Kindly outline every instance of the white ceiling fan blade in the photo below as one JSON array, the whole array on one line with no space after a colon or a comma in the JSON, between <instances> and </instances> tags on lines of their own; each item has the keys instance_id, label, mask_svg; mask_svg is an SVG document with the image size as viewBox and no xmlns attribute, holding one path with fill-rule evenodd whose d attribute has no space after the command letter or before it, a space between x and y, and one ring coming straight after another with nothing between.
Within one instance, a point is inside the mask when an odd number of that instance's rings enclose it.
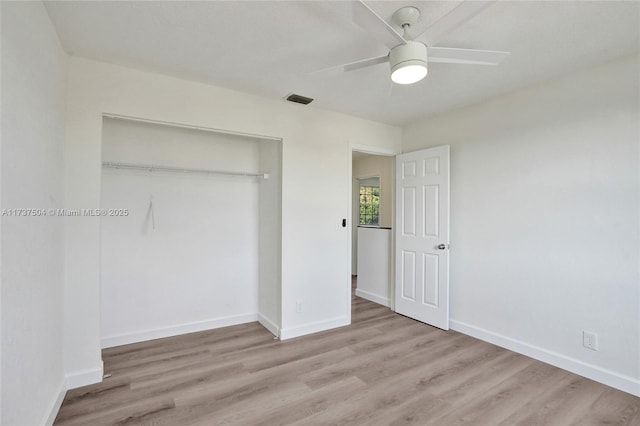
<instances>
[{"instance_id":1,"label":"white ceiling fan blade","mask_svg":"<svg viewBox=\"0 0 640 426\"><path fill-rule=\"evenodd\" d=\"M343 65L344 70L345 72L354 70L370 66L388 62L388 55L380 56L352 62L348 64Z\"/></svg>"},{"instance_id":2,"label":"white ceiling fan blade","mask_svg":"<svg viewBox=\"0 0 640 426\"><path fill-rule=\"evenodd\" d=\"M443 63L466 64L489 65L497 65L508 56L510 52L455 48L437 47L428 47L428 63Z\"/></svg>"},{"instance_id":3,"label":"white ceiling fan blade","mask_svg":"<svg viewBox=\"0 0 640 426\"><path fill-rule=\"evenodd\" d=\"M466 0L432 25L423 33L415 37L415 39L423 42L429 46L437 45L447 33L455 30L467 21L495 2L495 0L489 1L484 1Z\"/></svg>"},{"instance_id":4,"label":"white ceiling fan blade","mask_svg":"<svg viewBox=\"0 0 640 426\"><path fill-rule=\"evenodd\" d=\"M384 55L386 56L381 56L364 59L345 64L340 65L327 68L315 71L311 74L325 73L332 74L336 74L355 70L370 66L388 62L388 55Z\"/></svg>"},{"instance_id":5,"label":"white ceiling fan blade","mask_svg":"<svg viewBox=\"0 0 640 426\"><path fill-rule=\"evenodd\" d=\"M399 33L392 27L374 11L362 1L358 1L352 2L352 20L360 27L387 46L390 49L401 44L406 44L406 41L400 33Z\"/></svg>"}]
</instances>

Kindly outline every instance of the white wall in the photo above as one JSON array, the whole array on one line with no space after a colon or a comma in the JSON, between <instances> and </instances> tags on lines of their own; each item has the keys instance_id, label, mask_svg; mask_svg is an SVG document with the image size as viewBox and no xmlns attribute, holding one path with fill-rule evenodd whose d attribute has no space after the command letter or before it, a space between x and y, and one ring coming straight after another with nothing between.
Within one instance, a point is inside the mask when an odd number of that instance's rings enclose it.
<instances>
[{"instance_id":1,"label":"white wall","mask_svg":"<svg viewBox=\"0 0 640 426\"><path fill-rule=\"evenodd\" d=\"M451 143L451 312L453 328L505 345L640 395L640 259L639 94L640 68L638 55L568 75L559 79L407 126L402 139L404 152ZM598 333L600 350L593 351L582 347L582 330Z\"/></svg>"},{"instance_id":2,"label":"white wall","mask_svg":"<svg viewBox=\"0 0 640 426\"><path fill-rule=\"evenodd\" d=\"M2 406L0 422L4 425L32 425L52 422L64 392L63 347L63 219L55 217L14 217L2 216L1 221L1 337ZM62 207L64 121L67 59L41 2L1 2L2 78L2 128L1 203L3 209L46 209Z\"/></svg>"},{"instance_id":3,"label":"white wall","mask_svg":"<svg viewBox=\"0 0 640 426\"><path fill-rule=\"evenodd\" d=\"M264 140L259 143L259 154L260 172L269 174L269 178L260 180L259 197L259 287L258 306L259 321L275 335L279 337L282 324L282 274L281 245L282 233L281 212L282 199L281 195L282 181L281 177L282 161L282 145L280 141L274 141Z\"/></svg>"},{"instance_id":4,"label":"white wall","mask_svg":"<svg viewBox=\"0 0 640 426\"><path fill-rule=\"evenodd\" d=\"M269 136L282 140L282 336L286 338L349 323L348 229L340 227L341 219L348 217L350 198L347 183L350 179L351 143L398 150L401 140L401 129L314 108L245 94L226 89L82 59L71 58L69 74L65 187L67 208L89 208L100 204L100 171L102 113L106 113ZM92 217L66 221L66 355L65 360L67 371L76 373L75 385L100 380L100 223ZM296 301L302 301L302 313L296 313Z\"/></svg>"},{"instance_id":5,"label":"white wall","mask_svg":"<svg viewBox=\"0 0 640 426\"><path fill-rule=\"evenodd\" d=\"M388 307L391 306L391 297L392 281L391 270L392 248L392 230L387 229L364 227L358 227L358 264L360 269L358 275L355 295Z\"/></svg>"},{"instance_id":6,"label":"white wall","mask_svg":"<svg viewBox=\"0 0 640 426\"><path fill-rule=\"evenodd\" d=\"M258 197L259 179L250 177L236 177L119 170L104 168L102 178L102 208L129 211L128 216L106 216L102 218L102 280L102 346L107 347L257 320L258 274ZM173 167L258 173L259 142L255 139L211 132L117 119L105 119L103 123L103 161L165 165ZM150 210L151 198L153 203L153 218Z\"/></svg>"}]
</instances>

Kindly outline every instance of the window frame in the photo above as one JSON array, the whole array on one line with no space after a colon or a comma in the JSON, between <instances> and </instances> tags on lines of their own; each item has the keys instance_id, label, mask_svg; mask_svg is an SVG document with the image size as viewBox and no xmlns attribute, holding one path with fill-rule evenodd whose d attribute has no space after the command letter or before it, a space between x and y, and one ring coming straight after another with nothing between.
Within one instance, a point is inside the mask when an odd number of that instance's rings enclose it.
<instances>
[{"instance_id":1,"label":"window frame","mask_svg":"<svg viewBox=\"0 0 640 426\"><path fill-rule=\"evenodd\" d=\"M358 226L369 227L380 227L382 220L381 213L382 195L380 182L381 183L380 175L373 175L369 176L357 177L358 183ZM377 196L378 200L377 205L377 210L375 216L372 211L371 218L376 217L377 219L377 223L362 223L362 215L361 210L363 205L362 200L362 196L367 194L362 194L362 188L371 188L371 192L373 192L374 188L377 189L377 195L373 194L370 196ZM365 181L376 178L377 180L377 186ZM373 203L369 203L369 205L373 205Z\"/></svg>"}]
</instances>

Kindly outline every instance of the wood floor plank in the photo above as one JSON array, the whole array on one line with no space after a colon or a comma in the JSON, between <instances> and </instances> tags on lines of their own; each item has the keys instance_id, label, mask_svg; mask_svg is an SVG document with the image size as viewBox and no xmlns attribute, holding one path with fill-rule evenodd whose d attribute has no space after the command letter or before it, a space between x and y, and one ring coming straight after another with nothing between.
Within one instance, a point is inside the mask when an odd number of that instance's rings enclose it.
<instances>
[{"instance_id":1,"label":"wood floor plank","mask_svg":"<svg viewBox=\"0 0 640 426\"><path fill-rule=\"evenodd\" d=\"M456 353L458 354L473 347L481 342L461 334L457 333L439 337L439 339L419 341L402 351L402 356L399 358L397 353L393 356L381 359L371 368L357 374L365 383L375 383L405 372L411 369L422 366L430 361L446 358L454 358Z\"/></svg>"},{"instance_id":2,"label":"wood floor plank","mask_svg":"<svg viewBox=\"0 0 640 426\"><path fill-rule=\"evenodd\" d=\"M498 351L494 352L495 358L487 357L484 362L477 363L472 362L464 366L458 373L443 375L431 372L425 377L416 383L415 387L418 392L405 403L392 412L382 414L381 419L385 424L397 426L406 425L440 425L444 424L438 419L455 411L486 393L490 388L523 370L531 366L532 360L517 354Z\"/></svg>"},{"instance_id":3,"label":"wood floor plank","mask_svg":"<svg viewBox=\"0 0 640 426\"><path fill-rule=\"evenodd\" d=\"M448 401L464 402L458 397L468 395L476 395L532 364L529 358L486 344L477 346L475 351L469 350L459 350L454 358L439 358L398 374L387 380L369 385L365 391L315 419L317 424L347 424L351 425L370 424L424 424L427 419L440 413L447 413L452 404Z\"/></svg>"},{"instance_id":4,"label":"wood floor plank","mask_svg":"<svg viewBox=\"0 0 640 426\"><path fill-rule=\"evenodd\" d=\"M192 391L213 382L218 383L225 380L235 380L244 373L247 373L243 364L238 362L221 364L213 362L210 359L208 363L203 363L197 366L191 365L164 371L160 371L140 377L135 378L130 387L135 391L149 389L156 394L163 392L170 392L175 395L180 389L187 389Z\"/></svg>"},{"instance_id":5,"label":"wood floor plank","mask_svg":"<svg viewBox=\"0 0 640 426\"><path fill-rule=\"evenodd\" d=\"M335 377L339 377L365 370L379 363L381 359L388 360L400 357L409 349L418 347L426 341L435 341L429 338L432 331L419 327L407 327L396 333L382 336L351 345L350 348L357 356L346 358L334 364L321 369L315 368L301 377L304 382L312 388L316 388Z\"/></svg>"},{"instance_id":6,"label":"wood floor plank","mask_svg":"<svg viewBox=\"0 0 640 426\"><path fill-rule=\"evenodd\" d=\"M639 398L628 394L623 393L611 388L606 387L603 391L586 412L583 413L581 417L571 423L573 425L583 425L587 426L596 425L631 425L636 426L640 425L640 407Z\"/></svg>"},{"instance_id":7,"label":"wood floor plank","mask_svg":"<svg viewBox=\"0 0 640 426\"><path fill-rule=\"evenodd\" d=\"M112 374L134 376L141 376L156 371L164 371L172 368L175 366L181 366L191 364L196 364L207 360L211 361L211 354L206 347L197 347L197 350L192 349L186 350L167 352L160 354L152 355L145 359L130 360L116 365L110 363L105 365L105 373Z\"/></svg>"},{"instance_id":8,"label":"wood floor plank","mask_svg":"<svg viewBox=\"0 0 640 426\"><path fill-rule=\"evenodd\" d=\"M112 404L111 401L116 400L120 403L128 401L130 393L130 377L122 376L107 380L101 383L89 386L73 389L67 392L64 401L57 416L57 420L61 422L68 419L81 416L106 409Z\"/></svg>"},{"instance_id":9,"label":"wood floor plank","mask_svg":"<svg viewBox=\"0 0 640 426\"><path fill-rule=\"evenodd\" d=\"M243 358L243 362L251 371L256 371L314 356L320 353L332 350L337 347L344 347L379 337L382 333L373 326L365 329L361 329L356 331L346 329L341 333L319 333L314 336L305 336L294 341L274 342L274 344L257 351L251 349ZM231 359L235 358L234 353L221 359Z\"/></svg>"},{"instance_id":10,"label":"wood floor plank","mask_svg":"<svg viewBox=\"0 0 640 426\"><path fill-rule=\"evenodd\" d=\"M431 353L439 348L446 346L448 342L442 342L425 347L429 343L435 342L435 340L429 340L427 336L417 336L398 344L379 348L360 355L356 357L352 357L322 369L316 369L300 377L311 389L317 389L334 380L354 375L366 382L372 382L381 374L386 374L385 368L389 368L389 373L393 374L393 366L398 363L403 363L402 370L408 370L413 365L420 365L427 361ZM406 355L411 352L411 356Z\"/></svg>"},{"instance_id":11,"label":"wood floor plank","mask_svg":"<svg viewBox=\"0 0 640 426\"><path fill-rule=\"evenodd\" d=\"M546 391L553 381L561 379L565 372L555 367L541 363L532 363L532 365L505 380L492 388L485 391L483 395L444 416L432 419L433 424L480 425L494 425L502 421L526 404L529 400Z\"/></svg>"},{"instance_id":12,"label":"wood floor plank","mask_svg":"<svg viewBox=\"0 0 640 426\"><path fill-rule=\"evenodd\" d=\"M367 386L356 377L348 377L342 380L334 382L329 386L311 393L306 397L271 409L261 415L250 418L244 418L240 424L249 424L256 426L289 425L298 422L308 423L310 417L317 413L323 412L332 409L334 405L341 401L349 398L355 394L364 390Z\"/></svg>"},{"instance_id":13,"label":"wood floor plank","mask_svg":"<svg viewBox=\"0 0 640 426\"><path fill-rule=\"evenodd\" d=\"M74 416L61 421L57 419L55 423L66 426L84 426L88 425L97 426L139 424L150 416L160 413L165 413L172 410L175 406L172 398L165 396L151 398L140 400L134 399L119 406L105 409L97 410L77 416Z\"/></svg>"},{"instance_id":14,"label":"wood floor plank","mask_svg":"<svg viewBox=\"0 0 640 426\"><path fill-rule=\"evenodd\" d=\"M240 407L233 405L227 406L217 411L215 417L215 426L234 425L255 425L259 420L269 416L274 407L278 408L292 403L296 404L300 401L306 400L310 395L310 390L303 383L294 382L278 392L270 392L261 394L259 397L252 398L250 404L244 404ZM186 423L179 423L185 426L210 426L212 423L212 416L205 414Z\"/></svg>"},{"instance_id":15,"label":"wood floor plank","mask_svg":"<svg viewBox=\"0 0 640 426\"><path fill-rule=\"evenodd\" d=\"M231 416L234 412L244 412L248 402L253 406L265 406L275 397L279 405L290 399L308 397L311 389L295 378L312 365L324 365L354 354L347 348L338 348L331 351L321 353L307 359L300 360L245 374L236 377L213 382L203 383L198 387L191 390L183 389L178 393L174 393L175 409L160 418L154 419L153 425L187 425L205 422L213 416L217 419L223 416Z\"/></svg>"},{"instance_id":16,"label":"wood floor plank","mask_svg":"<svg viewBox=\"0 0 640 426\"><path fill-rule=\"evenodd\" d=\"M501 422L501 426L507 426L515 424L530 425L542 424L552 426L570 425L572 419L583 415L600 395L604 390L600 384L585 378L575 376L567 373L564 378L551 386L547 391L537 397L530 399L526 405Z\"/></svg>"},{"instance_id":17,"label":"wood floor plank","mask_svg":"<svg viewBox=\"0 0 640 426\"><path fill-rule=\"evenodd\" d=\"M165 338L157 339L126 345L108 348L103 350L103 359L105 362L109 361L120 362L141 357L145 358L154 355L184 349L189 349L195 346L199 347L208 344L225 343L237 339L243 339L247 336L256 334L267 337L268 333L260 324L254 322L230 327L226 327L218 329L186 334Z\"/></svg>"},{"instance_id":18,"label":"wood floor plank","mask_svg":"<svg viewBox=\"0 0 640 426\"><path fill-rule=\"evenodd\" d=\"M433 335L442 331L432 327L425 327L424 324L415 322L411 323L406 323L401 326L396 328L391 332L380 326L375 328L383 332L383 335L375 339L352 345L351 348L356 354L367 354L377 350L405 342L408 340L419 337L424 338L429 338Z\"/></svg>"},{"instance_id":19,"label":"wood floor plank","mask_svg":"<svg viewBox=\"0 0 640 426\"><path fill-rule=\"evenodd\" d=\"M324 352L302 360L293 361L285 364L276 365L268 369L264 369L254 372L249 371L245 374L220 380L211 384L205 389L197 389L183 392L179 395L175 395L176 403L181 406L195 403L203 399L225 399L232 395L257 387L261 389L263 384L286 382L303 382L297 378L308 370L311 364L320 367L334 363L340 359L352 356L353 352L348 348L337 348L330 351Z\"/></svg>"},{"instance_id":20,"label":"wood floor plank","mask_svg":"<svg viewBox=\"0 0 640 426\"><path fill-rule=\"evenodd\" d=\"M173 425L177 426L232 425L408 425L533 425L548 426L612 424L640 426L640 398L616 390L551 366L453 331L446 332L396 314L385 307L354 296L352 306L352 325L287 341L278 341L258 323L252 323L110 348L103 350L104 369L113 376L101 383L68 391L55 421L55 425Z\"/></svg>"}]
</instances>

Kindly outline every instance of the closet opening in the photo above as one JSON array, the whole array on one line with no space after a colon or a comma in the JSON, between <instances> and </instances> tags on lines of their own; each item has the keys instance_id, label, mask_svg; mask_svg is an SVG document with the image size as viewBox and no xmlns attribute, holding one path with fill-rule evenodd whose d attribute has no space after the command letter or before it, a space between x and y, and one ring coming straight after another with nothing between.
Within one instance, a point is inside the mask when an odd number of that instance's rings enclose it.
<instances>
[{"instance_id":1,"label":"closet opening","mask_svg":"<svg viewBox=\"0 0 640 426\"><path fill-rule=\"evenodd\" d=\"M282 143L279 139L149 121L105 116L103 120L101 200L102 211L115 213L101 216L101 344L103 348L259 320L269 331L278 336L281 326L281 173Z\"/></svg>"}]
</instances>

